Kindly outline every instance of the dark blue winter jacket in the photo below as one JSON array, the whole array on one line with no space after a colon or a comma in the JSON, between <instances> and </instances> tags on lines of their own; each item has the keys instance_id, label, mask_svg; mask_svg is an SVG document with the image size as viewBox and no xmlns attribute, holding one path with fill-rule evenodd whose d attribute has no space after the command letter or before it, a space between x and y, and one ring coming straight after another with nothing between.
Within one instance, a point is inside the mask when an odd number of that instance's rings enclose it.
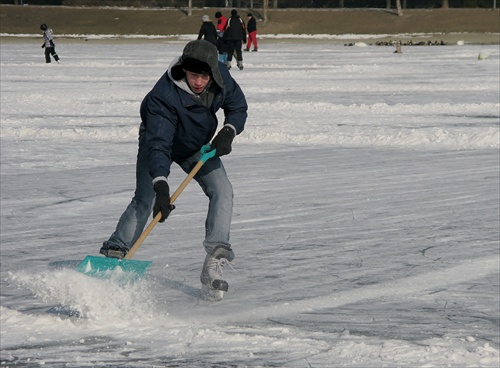
<instances>
[{"instance_id":1,"label":"dark blue winter jacket","mask_svg":"<svg viewBox=\"0 0 500 368\"><path fill-rule=\"evenodd\" d=\"M139 139L148 151L149 171L153 179L159 177L168 177L172 163L190 157L200 150L202 146L209 143L216 133L218 126L216 112L222 108L225 116L224 125L229 124L233 126L238 134L243 131L247 116L247 106L246 99L240 87L231 76L226 66L219 62L219 68L224 84L224 89L212 82L213 99L209 107L204 106L200 98L179 87L171 77L167 71L146 96L142 102L140 112L142 122L140 130L141 135L145 134L145 139Z\"/></svg>"}]
</instances>

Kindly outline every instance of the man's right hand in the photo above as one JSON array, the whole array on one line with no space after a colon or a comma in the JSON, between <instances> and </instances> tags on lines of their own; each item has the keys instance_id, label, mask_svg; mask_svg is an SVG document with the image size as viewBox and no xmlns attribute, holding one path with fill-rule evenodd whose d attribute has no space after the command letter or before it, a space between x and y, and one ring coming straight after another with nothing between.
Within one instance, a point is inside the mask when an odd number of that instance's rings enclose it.
<instances>
[{"instance_id":1,"label":"man's right hand","mask_svg":"<svg viewBox=\"0 0 500 368\"><path fill-rule=\"evenodd\" d=\"M161 212L162 217L158 222L164 222L168 217L170 213L176 207L170 204L170 200L171 200L169 192L169 187L166 181L160 180L155 183L153 187L156 194L156 198L155 203L153 209L153 218L160 212Z\"/></svg>"}]
</instances>

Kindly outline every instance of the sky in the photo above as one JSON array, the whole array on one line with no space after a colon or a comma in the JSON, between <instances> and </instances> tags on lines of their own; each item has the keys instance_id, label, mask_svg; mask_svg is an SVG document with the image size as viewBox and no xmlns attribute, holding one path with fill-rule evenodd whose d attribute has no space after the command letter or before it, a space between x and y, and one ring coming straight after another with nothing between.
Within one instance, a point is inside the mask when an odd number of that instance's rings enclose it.
<instances>
[{"instance_id":1,"label":"sky","mask_svg":"<svg viewBox=\"0 0 500 368\"><path fill-rule=\"evenodd\" d=\"M244 70L230 69L248 99L249 113L245 131L235 139L232 153L223 160L236 194L231 239L236 256L233 267L223 272L230 288L220 303L201 300L199 276L205 255L202 245L207 201L196 183L191 183L176 201L176 209L165 223L157 225L135 254L133 259L154 261L143 280L132 285L97 279L74 271L86 255L96 255L133 195L140 103L189 39L116 41L98 37L90 40L70 39L55 40L61 64L45 64L40 40L14 38L0 44L1 174L0 367L395 367L499 367L499 356L500 48L496 45L403 46L403 54L394 54L393 46L345 46L322 40L311 42L306 39L262 41L258 52L244 53ZM186 175L175 166L168 181L175 189Z\"/></svg>"}]
</instances>

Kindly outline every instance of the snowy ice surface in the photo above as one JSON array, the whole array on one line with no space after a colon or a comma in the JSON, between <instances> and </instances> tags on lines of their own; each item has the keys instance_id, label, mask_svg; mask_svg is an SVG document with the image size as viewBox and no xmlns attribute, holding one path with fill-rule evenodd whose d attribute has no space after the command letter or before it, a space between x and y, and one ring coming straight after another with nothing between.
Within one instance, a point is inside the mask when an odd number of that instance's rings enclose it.
<instances>
[{"instance_id":1,"label":"snowy ice surface","mask_svg":"<svg viewBox=\"0 0 500 368\"><path fill-rule=\"evenodd\" d=\"M315 40L340 40L363 39L377 39L387 37L392 37L396 39L410 37L418 39L419 38L434 36L438 37L441 33L410 33L412 34L405 33L392 35L386 34L259 34L259 39L278 39ZM78 39L159 39L182 39L186 40L196 38L198 35L188 34L158 35L128 34L123 35L113 34L59 34L57 38ZM0 33L0 37L29 38L39 38L40 34L18 34ZM459 35L464 33L455 32L448 34Z\"/></svg>"},{"instance_id":2,"label":"snowy ice surface","mask_svg":"<svg viewBox=\"0 0 500 368\"><path fill-rule=\"evenodd\" d=\"M255 53L244 53L245 70L230 70L246 94L250 109L246 130L235 141L232 154L223 159L236 193L232 239L236 257L233 270L225 272L231 288L222 302L212 303L199 298L199 275L204 255L201 245L207 201L196 184L192 182L177 200L177 208L166 223L157 225L133 258L154 261L144 280L131 286L95 279L73 271L86 255L96 255L133 194L139 104L172 59L180 54L185 41L63 41L56 46L63 63L45 65L39 41L1 43L1 367L402 367L499 367L499 115L499 46L473 46L407 47L398 55L389 47L350 48L325 42L267 42ZM185 176L176 166L169 181L175 188ZM490 55L487 60L477 60L480 52Z\"/></svg>"}]
</instances>

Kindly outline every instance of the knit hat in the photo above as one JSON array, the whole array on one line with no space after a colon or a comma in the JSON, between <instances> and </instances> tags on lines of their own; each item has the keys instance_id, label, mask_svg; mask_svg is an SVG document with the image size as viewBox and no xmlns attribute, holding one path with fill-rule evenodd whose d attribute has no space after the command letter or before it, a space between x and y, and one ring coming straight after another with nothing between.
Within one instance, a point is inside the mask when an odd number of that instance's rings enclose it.
<instances>
[{"instance_id":1,"label":"knit hat","mask_svg":"<svg viewBox=\"0 0 500 368\"><path fill-rule=\"evenodd\" d=\"M234 9L232 10L231 11L231 16L236 16L237 15L237 11L238 10Z\"/></svg>"},{"instance_id":2,"label":"knit hat","mask_svg":"<svg viewBox=\"0 0 500 368\"><path fill-rule=\"evenodd\" d=\"M184 48L183 53L180 59L180 63L172 67L172 75L175 79L179 79L183 77L182 68L195 73L205 73L210 74L215 82L219 87L224 88L224 83L221 75L219 69L218 52L216 47L211 42L204 40L195 40L188 43Z\"/></svg>"},{"instance_id":3,"label":"knit hat","mask_svg":"<svg viewBox=\"0 0 500 368\"><path fill-rule=\"evenodd\" d=\"M207 74L212 75L211 70L209 66L206 62L200 61L196 59L190 58L185 58L181 63L182 68L186 70L194 73L203 74Z\"/></svg>"},{"instance_id":4,"label":"knit hat","mask_svg":"<svg viewBox=\"0 0 500 368\"><path fill-rule=\"evenodd\" d=\"M203 15L202 17L202 21L205 22L210 21L210 19L208 15Z\"/></svg>"},{"instance_id":5,"label":"knit hat","mask_svg":"<svg viewBox=\"0 0 500 368\"><path fill-rule=\"evenodd\" d=\"M221 17L222 17L222 13L219 11L218 10L215 14L215 18L217 18L217 19Z\"/></svg>"}]
</instances>

